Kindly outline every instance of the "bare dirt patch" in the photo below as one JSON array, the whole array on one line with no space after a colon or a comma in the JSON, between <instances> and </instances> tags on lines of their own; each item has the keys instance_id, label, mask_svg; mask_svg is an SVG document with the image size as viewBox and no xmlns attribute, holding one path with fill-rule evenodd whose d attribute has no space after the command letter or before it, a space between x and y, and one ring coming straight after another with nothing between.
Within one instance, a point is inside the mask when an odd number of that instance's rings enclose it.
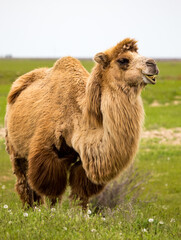
<instances>
[{"instance_id":1,"label":"bare dirt patch","mask_svg":"<svg viewBox=\"0 0 181 240\"><path fill-rule=\"evenodd\" d=\"M178 98L180 100L175 100L171 102L162 104L157 101L156 100L151 103L150 106L153 107L160 107L161 106L162 107L174 105L178 105L181 104L181 100Z\"/></svg>"},{"instance_id":2,"label":"bare dirt patch","mask_svg":"<svg viewBox=\"0 0 181 240\"><path fill-rule=\"evenodd\" d=\"M169 129L161 128L157 130L144 131L142 135L142 138L147 139L152 139L154 138L159 139L159 143L169 144L174 145L181 145L181 128L175 128Z\"/></svg>"},{"instance_id":3,"label":"bare dirt patch","mask_svg":"<svg viewBox=\"0 0 181 240\"><path fill-rule=\"evenodd\" d=\"M175 96L175 99L181 100L181 96Z\"/></svg>"}]
</instances>

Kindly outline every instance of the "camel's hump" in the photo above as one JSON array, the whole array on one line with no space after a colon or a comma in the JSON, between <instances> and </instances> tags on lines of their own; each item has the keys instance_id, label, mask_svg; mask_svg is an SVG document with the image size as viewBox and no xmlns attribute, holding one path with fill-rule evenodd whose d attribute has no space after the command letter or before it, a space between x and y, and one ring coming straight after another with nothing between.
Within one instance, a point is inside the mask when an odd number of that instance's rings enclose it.
<instances>
[{"instance_id":1,"label":"camel's hump","mask_svg":"<svg viewBox=\"0 0 181 240\"><path fill-rule=\"evenodd\" d=\"M56 61L54 65L52 70L54 71L69 72L80 72L86 74L84 73L88 74L87 70L83 67L81 63L78 59L68 56L69 57L64 57Z\"/></svg>"},{"instance_id":2,"label":"camel's hump","mask_svg":"<svg viewBox=\"0 0 181 240\"><path fill-rule=\"evenodd\" d=\"M24 90L30 85L34 82L40 79L43 79L46 75L48 68L39 68L41 69L36 69L21 76L14 82L9 93L8 98L8 103L11 104L15 102L17 98L23 90Z\"/></svg>"}]
</instances>

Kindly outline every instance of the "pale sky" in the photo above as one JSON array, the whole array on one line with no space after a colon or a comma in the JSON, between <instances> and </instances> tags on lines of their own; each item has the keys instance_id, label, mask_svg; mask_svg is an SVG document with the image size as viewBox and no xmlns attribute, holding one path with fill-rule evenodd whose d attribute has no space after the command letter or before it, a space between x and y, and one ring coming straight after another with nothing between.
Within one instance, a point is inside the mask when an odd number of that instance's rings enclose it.
<instances>
[{"instance_id":1,"label":"pale sky","mask_svg":"<svg viewBox=\"0 0 181 240\"><path fill-rule=\"evenodd\" d=\"M92 57L98 52L103 51L113 46L126 37L134 38L138 41L139 53L147 57L164 58L181 58L181 0L88 0L0 0L0 57L11 54L15 57L58 57L70 55L76 57Z\"/></svg>"}]
</instances>

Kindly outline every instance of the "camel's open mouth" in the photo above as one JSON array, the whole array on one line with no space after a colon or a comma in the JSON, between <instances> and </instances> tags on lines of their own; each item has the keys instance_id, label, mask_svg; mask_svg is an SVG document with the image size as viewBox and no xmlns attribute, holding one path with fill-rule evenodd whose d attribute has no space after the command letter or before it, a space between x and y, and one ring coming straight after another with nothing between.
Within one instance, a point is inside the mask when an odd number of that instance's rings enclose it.
<instances>
[{"instance_id":1,"label":"camel's open mouth","mask_svg":"<svg viewBox=\"0 0 181 240\"><path fill-rule=\"evenodd\" d=\"M156 82L156 75L150 75L143 73L144 79L142 79L146 82L144 83L148 83L155 84Z\"/></svg>"}]
</instances>

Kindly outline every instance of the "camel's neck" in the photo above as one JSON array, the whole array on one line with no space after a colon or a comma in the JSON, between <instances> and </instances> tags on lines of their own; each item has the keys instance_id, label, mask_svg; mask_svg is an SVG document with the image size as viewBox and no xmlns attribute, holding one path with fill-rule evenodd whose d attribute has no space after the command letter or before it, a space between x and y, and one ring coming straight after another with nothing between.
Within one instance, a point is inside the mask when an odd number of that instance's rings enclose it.
<instances>
[{"instance_id":1,"label":"camel's neck","mask_svg":"<svg viewBox=\"0 0 181 240\"><path fill-rule=\"evenodd\" d=\"M83 128L74 135L72 145L78 152L81 158L82 163L87 175L93 182L101 184L106 183L119 174L119 173L134 157L137 149L144 115L143 111L142 102L138 95L132 102L122 90L118 93L102 94L101 99L102 125L97 127Z\"/></svg>"},{"instance_id":2,"label":"camel's neck","mask_svg":"<svg viewBox=\"0 0 181 240\"><path fill-rule=\"evenodd\" d=\"M104 132L102 140L103 140L106 152L110 152L108 154L116 158L117 154L118 154L121 161L122 166L127 165L128 161L132 158L135 153L137 148L144 115L141 98L139 97L133 101L131 103L129 99L124 93L119 93L119 95L105 97L104 103L102 107L103 115L103 126Z\"/></svg>"}]
</instances>

